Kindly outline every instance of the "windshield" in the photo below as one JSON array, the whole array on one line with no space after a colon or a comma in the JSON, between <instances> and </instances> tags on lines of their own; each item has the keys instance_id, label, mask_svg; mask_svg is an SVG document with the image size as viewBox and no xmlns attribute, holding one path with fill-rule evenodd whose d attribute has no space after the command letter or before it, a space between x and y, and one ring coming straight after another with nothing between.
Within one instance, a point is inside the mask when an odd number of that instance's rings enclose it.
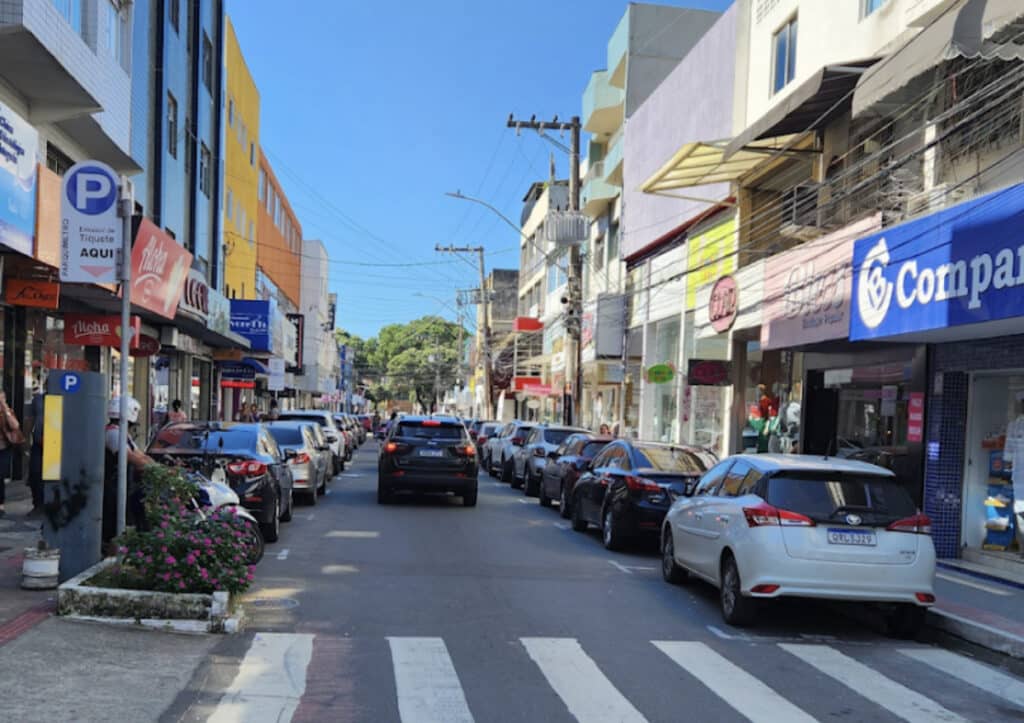
<instances>
[{"instance_id":1,"label":"windshield","mask_svg":"<svg viewBox=\"0 0 1024 723\"><path fill-rule=\"evenodd\" d=\"M672 473L690 476L698 476L702 474L717 461L710 454L697 450L676 447L648 446L638 446L636 449L638 461L638 468L664 473Z\"/></svg>"},{"instance_id":2,"label":"windshield","mask_svg":"<svg viewBox=\"0 0 1024 723\"><path fill-rule=\"evenodd\" d=\"M330 426L329 418L325 415L309 415L284 413L279 416L279 420L292 420L305 421L318 424L322 427L326 427Z\"/></svg>"},{"instance_id":3,"label":"windshield","mask_svg":"<svg viewBox=\"0 0 1024 723\"><path fill-rule=\"evenodd\" d=\"M567 438L577 430L557 430L549 429L544 432L544 441L549 444L558 445L562 443Z\"/></svg>"},{"instance_id":4,"label":"windshield","mask_svg":"<svg viewBox=\"0 0 1024 723\"><path fill-rule=\"evenodd\" d=\"M816 521L840 521L847 512L860 515L865 522L887 524L893 521L914 515L917 510L908 492L894 478L870 475L831 474L826 472L806 473L789 472L771 478L768 485L767 500L771 505L805 515Z\"/></svg>"},{"instance_id":5,"label":"windshield","mask_svg":"<svg viewBox=\"0 0 1024 723\"><path fill-rule=\"evenodd\" d=\"M209 430L205 428L192 426L173 426L162 429L149 448L153 451L171 452L198 451L208 451L214 453L222 450L235 451L241 450L250 451L255 448L256 434L255 428L220 430Z\"/></svg>"},{"instance_id":6,"label":"windshield","mask_svg":"<svg viewBox=\"0 0 1024 723\"><path fill-rule=\"evenodd\" d=\"M459 440L462 438L462 427L450 424L424 425L417 422L403 422L398 425L396 436L401 437L408 437L426 439Z\"/></svg>"},{"instance_id":7,"label":"windshield","mask_svg":"<svg viewBox=\"0 0 1024 723\"><path fill-rule=\"evenodd\" d=\"M597 442L590 442L583 446L579 453L579 456L592 459L610 442L604 441L599 441Z\"/></svg>"},{"instance_id":8,"label":"windshield","mask_svg":"<svg viewBox=\"0 0 1024 723\"><path fill-rule=\"evenodd\" d=\"M271 426L267 429L271 435L278 444L287 445L295 445L300 446L304 444L304 440L301 429L297 427L285 427Z\"/></svg>"}]
</instances>

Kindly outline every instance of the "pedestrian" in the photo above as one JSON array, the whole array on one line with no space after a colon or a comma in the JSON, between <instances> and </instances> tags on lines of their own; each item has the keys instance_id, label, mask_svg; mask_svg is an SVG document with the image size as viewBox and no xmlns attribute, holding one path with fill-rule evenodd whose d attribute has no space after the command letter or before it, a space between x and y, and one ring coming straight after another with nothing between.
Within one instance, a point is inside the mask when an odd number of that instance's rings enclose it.
<instances>
[{"instance_id":1,"label":"pedestrian","mask_svg":"<svg viewBox=\"0 0 1024 723\"><path fill-rule=\"evenodd\" d=\"M187 416L183 410L182 412L182 403L180 399L174 399L171 404L172 410L168 413L167 418L168 422L174 423L187 421Z\"/></svg>"},{"instance_id":2,"label":"pedestrian","mask_svg":"<svg viewBox=\"0 0 1024 723\"><path fill-rule=\"evenodd\" d=\"M244 423L251 423L256 421L254 411L248 402L243 402L237 415L236 421Z\"/></svg>"},{"instance_id":3,"label":"pedestrian","mask_svg":"<svg viewBox=\"0 0 1024 723\"><path fill-rule=\"evenodd\" d=\"M44 402L44 397L41 384L37 381L33 386L33 394L30 406L30 419L26 420L27 426L31 434L31 440L28 483L31 491L33 507L29 516L36 516L42 512L43 502L42 462L43 454Z\"/></svg>"},{"instance_id":4,"label":"pedestrian","mask_svg":"<svg viewBox=\"0 0 1024 723\"><path fill-rule=\"evenodd\" d=\"M272 421L280 419L280 411L279 413L278 403L276 399L272 399L270 402L269 409L268 413L264 417L265 421Z\"/></svg>"},{"instance_id":5,"label":"pedestrian","mask_svg":"<svg viewBox=\"0 0 1024 723\"><path fill-rule=\"evenodd\" d=\"M105 428L105 460L102 529L103 542L107 543L117 535L118 473L120 398L116 396L111 398L108 404L108 423ZM142 525L143 521L142 492L140 482L142 470L147 466L156 463L153 459L139 449L133 438L136 429L141 406L135 398L129 396L127 414L126 418L129 426L127 438L128 486L128 496L126 508L126 524Z\"/></svg>"},{"instance_id":6,"label":"pedestrian","mask_svg":"<svg viewBox=\"0 0 1024 723\"><path fill-rule=\"evenodd\" d=\"M607 423L602 423L599 428L599 435L603 436L607 436L611 434L611 429Z\"/></svg>"},{"instance_id":7,"label":"pedestrian","mask_svg":"<svg viewBox=\"0 0 1024 723\"><path fill-rule=\"evenodd\" d=\"M374 435L379 431L381 422L381 417L379 411L375 410L372 420L372 428Z\"/></svg>"},{"instance_id":8,"label":"pedestrian","mask_svg":"<svg viewBox=\"0 0 1024 723\"><path fill-rule=\"evenodd\" d=\"M5 502L5 489L7 480L11 473L11 467L14 451L19 447L24 444L26 440L19 423L12 409L8 406L5 392L0 389L0 516L6 515Z\"/></svg>"}]
</instances>

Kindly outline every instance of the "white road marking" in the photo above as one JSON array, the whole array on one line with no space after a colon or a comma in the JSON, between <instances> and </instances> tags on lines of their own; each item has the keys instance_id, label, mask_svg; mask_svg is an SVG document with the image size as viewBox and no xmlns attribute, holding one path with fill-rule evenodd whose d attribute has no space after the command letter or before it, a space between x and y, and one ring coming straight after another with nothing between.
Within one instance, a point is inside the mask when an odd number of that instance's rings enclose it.
<instances>
[{"instance_id":1,"label":"white road marking","mask_svg":"<svg viewBox=\"0 0 1024 723\"><path fill-rule=\"evenodd\" d=\"M706 629L720 639L731 640L737 639L737 636L727 633L715 626L711 625L706 625Z\"/></svg>"},{"instance_id":2,"label":"white road marking","mask_svg":"<svg viewBox=\"0 0 1024 723\"><path fill-rule=\"evenodd\" d=\"M631 571L653 571L657 569L656 567L652 566L646 566L628 565L623 567L625 567Z\"/></svg>"},{"instance_id":3,"label":"white road marking","mask_svg":"<svg viewBox=\"0 0 1024 723\"><path fill-rule=\"evenodd\" d=\"M579 722L642 723L646 720L617 689L579 645L577 640L569 638L522 638L521 642L548 682L566 705L569 711Z\"/></svg>"},{"instance_id":4,"label":"white road marking","mask_svg":"<svg viewBox=\"0 0 1024 723\"><path fill-rule=\"evenodd\" d=\"M237 675L225 692L213 713L208 719L208 723L277 723L281 721L290 721L305 691L306 671L312 655L313 634L257 633L239 668Z\"/></svg>"},{"instance_id":5,"label":"white road marking","mask_svg":"<svg viewBox=\"0 0 1024 723\"><path fill-rule=\"evenodd\" d=\"M780 647L864 697L910 723L932 723L939 720L948 723L967 723L963 718L928 698L896 682L854 659L828 646L801 644L780 644Z\"/></svg>"},{"instance_id":6,"label":"white road marking","mask_svg":"<svg viewBox=\"0 0 1024 723\"><path fill-rule=\"evenodd\" d=\"M815 719L751 675L703 643L690 642L651 641L655 646L734 709L755 723L812 723Z\"/></svg>"},{"instance_id":7,"label":"white road marking","mask_svg":"<svg viewBox=\"0 0 1024 723\"><path fill-rule=\"evenodd\" d=\"M287 560L290 551L287 547L278 552L277 557L278 560Z\"/></svg>"},{"instance_id":8,"label":"white road marking","mask_svg":"<svg viewBox=\"0 0 1024 723\"><path fill-rule=\"evenodd\" d=\"M440 721L455 723L472 723L473 719L460 682L443 639L423 637L389 637L388 642L391 650L401 722L406 723L436 723Z\"/></svg>"},{"instance_id":9,"label":"white road marking","mask_svg":"<svg viewBox=\"0 0 1024 723\"><path fill-rule=\"evenodd\" d=\"M521 504L527 505L525 504L530 504L530 500L524 499L518 499L517 501Z\"/></svg>"},{"instance_id":10,"label":"white road marking","mask_svg":"<svg viewBox=\"0 0 1024 723\"><path fill-rule=\"evenodd\" d=\"M556 522L552 524L557 528L561 530L569 530L571 526L566 523Z\"/></svg>"},{"instance_id":11,"label":"white road marking","mask_svg":"<svg viewBox=\"0 0 1024 723\"><path fill-rule=\"evenodd\" d=\"M608 563L620 571L626 574L632 574L632 571L628 568L613 560L608 560Z\"/></svg>"},{"instance_id":12,"label":"white road marking","mask_svg":"<svg viewBox=\"0 0 1024 723\"><path fill-rule=\"evenodd\" d=\"M1001 596L1009 596L1015 594L1008 590L968 580L959 576L949 574L941 572L936 572L935 577L951 582Z\"/></svg>"},{"instance_id":13,"label":"white road marking","mask_svg":"<svg viewBox=\"0 0 1024 723\"><path fill-rule=\"evenodd\" d=\"M325 537L330 538L361 539L373 539L381 537L379 531L354 530L334 530L326 533Z\"/></svg>"},{"instance_id":14,"label":"white road marking","mask_svg":"<svg viewBox=\"0 0 1024 723\"><path fill-rule=\"evenodd\" d=\"M339 476L345 478L361 478L365 476L364 474L360 473L344 473Z\"/></svg>"},{"instance_id":15,"label":"white road marking","mask_svg":"<svg viewBox=\"0 0 1024 723\"><path fill-rule=\"evenodd\" d=\"M909 649L900 649L900 653L928 665L978 688L1024 708L1024 683L995 669L948 651L935 648L913 648Z\"/></svg>"},{"instance_id":16,"label":"white road marking","mask_svg":"<svg viewBox=\"0 0 1024 723\"><path fill-rule=\"evenodd\" d=\"M310 513L304 518L308 521L312 521L315 517L315 513Z\"/></svg>"}]
</instances>

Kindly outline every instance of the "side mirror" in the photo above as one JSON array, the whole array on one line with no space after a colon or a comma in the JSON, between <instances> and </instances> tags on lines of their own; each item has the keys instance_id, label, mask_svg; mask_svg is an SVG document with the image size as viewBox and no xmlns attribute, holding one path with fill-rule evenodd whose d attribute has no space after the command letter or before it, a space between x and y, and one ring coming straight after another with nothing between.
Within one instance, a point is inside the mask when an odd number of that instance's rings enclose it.
<instances>
[{"instance_id":1,"label":"side mirror","mask_svg":"<svg viewBox=\"0 0 1024 723\"><path fill-rule=\"evenodd\" d=\"M547 453L547 458L552 459L557 459L559 455L558 455L557 451L552 451Z\"/></svg>"},{"instance_id":2,"label":"side mirror","mask_svg":"<svg viewBox=\"0 0 1024 723\"><path fill-rule=\"evenodd\" d=\"M685 483L685 486L683 496L688 497L692 497L694 494L697 486L698 480L690 480Z\"/></svg>"}]
</instances>

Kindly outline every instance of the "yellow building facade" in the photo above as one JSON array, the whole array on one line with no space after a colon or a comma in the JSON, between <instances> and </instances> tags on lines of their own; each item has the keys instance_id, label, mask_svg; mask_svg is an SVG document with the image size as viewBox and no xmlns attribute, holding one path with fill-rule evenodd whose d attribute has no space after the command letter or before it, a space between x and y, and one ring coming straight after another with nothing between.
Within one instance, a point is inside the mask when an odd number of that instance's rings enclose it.
<instances>
[{"instance_id":1,"label":"yellow building facade","mask_svg":"<svg viewBox=\"0 0 1024 723\"><path fill-rule=\"evenodd\" d=\"M256 242L257 211L259 206L260 152L259 138L260 100L259 92L247 65L229 16L226 23L226 106L224 116L226 120L223 242L225 246L225 295L229 298L255 298L257 261Z\"/></svg>"}]
</instances>

